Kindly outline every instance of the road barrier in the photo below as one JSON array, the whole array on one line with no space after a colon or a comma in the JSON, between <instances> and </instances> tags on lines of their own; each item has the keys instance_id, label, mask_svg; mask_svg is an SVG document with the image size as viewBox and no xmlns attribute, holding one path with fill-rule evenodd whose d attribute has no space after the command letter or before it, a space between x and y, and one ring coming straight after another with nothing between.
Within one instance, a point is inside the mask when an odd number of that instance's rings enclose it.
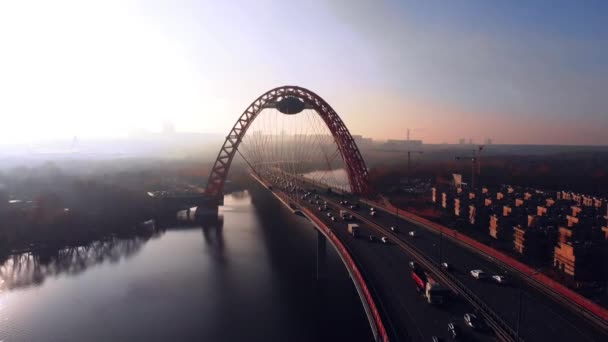
<instances>
[{"instance_id":1,"label":"road barrier","mask_svg":"<svg viewBox=\"0 0 608 342\"><path fill-rule=\"evenodd\" d=\"M362 291L368 306L372 314L377 330L374 335L380 336L380 341L388 342L389 341L387 333L380 315L374 300L370 292L362 275L347 249L327 225L323 222L313 213L308 209L302 206L300 209L304 215L310 219L314 223L317 228L321 230L327 238L329 238L334 245L346 264L347 268L351 271L354 276L353 280L357 282Z\"/></svg>"},{"instance_id":2,"label":"road barrier","mask_svg":"<svg viewBox=\"0 0 608 342\"><path fill-rule=\"evenodd\" d=\"M509 326L502 318L457 279L447 272L442 272L439 264L427 257L417 247L406 241L399 239L398 236L359 214L353 211L349 211L362 222L364 222L373 228L391 237L393 241L407 252L418 262L428 270L453 291L461 296L483 315L489 325L495 332L497 337L502 341L507 341L511 342L520 341L524 341L518 335L516 331Z\"/></svg>"},{"instance_id":3,"label":"road barrier","mask_svg":"<svg viewBox=\"0 0 608 342\"><path fill-rule=\"evenodd\" d=\"M395 215L412 223L430 230L440 233L445 237L476 253L488 258L504 267L516 272L523 279L533 287L550 296L557 301L591 322L602 329L608 330L608 310L577 293L558 282L515 259L499 251L454 230L414 214L395 207L389 203L379 203L374 201L364 200L360 201L373 206L390 214Z\"/></svg>"}]
</instances>

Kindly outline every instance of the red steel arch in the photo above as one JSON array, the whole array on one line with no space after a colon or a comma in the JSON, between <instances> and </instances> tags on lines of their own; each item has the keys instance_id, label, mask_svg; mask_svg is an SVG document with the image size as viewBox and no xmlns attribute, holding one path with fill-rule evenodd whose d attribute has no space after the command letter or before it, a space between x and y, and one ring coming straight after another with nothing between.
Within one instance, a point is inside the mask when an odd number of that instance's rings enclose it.
<instances>
[{"instance_id":1,"label":"red steel arch","mask_svg":"<svg viewBox=\"0 0 608 342\"><path fill-rule=\"evenodd\" d=\"M268 91L253 101L249 107L244 111L231 130L219 152L210 174L205 192L212 196L222 196L223 188L232 161L242 140L251 124L262 110L269 107L273 107L282 99L286 97L295 97L303 101L306 106L315 110L320 116L331 132L345 164L352 191L356 194L366 196L370 194L369 174L365 163L355 142L347 128L333 108L319 96L310 90L296 86L281 86Z\"/></svg>"}]
</instances>

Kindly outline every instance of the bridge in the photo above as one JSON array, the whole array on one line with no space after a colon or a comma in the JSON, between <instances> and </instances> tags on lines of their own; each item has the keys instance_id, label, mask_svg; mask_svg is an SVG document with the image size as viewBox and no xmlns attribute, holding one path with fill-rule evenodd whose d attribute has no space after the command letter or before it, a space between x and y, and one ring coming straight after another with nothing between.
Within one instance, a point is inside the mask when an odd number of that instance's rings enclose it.
<instances>
[{"instance_id":1,"label":"bridge","mask_svg":"<svg viewBox=\"0 0 608 342\"><path fill-rule=\"evenodd\" d=\"M168 194L152 194L175 207L195 206L211 213L223 200L223 188L236 155L248 167L253 180L268 190L290 210L307 218L318 231L318 277L324 276L324 251L328 243L336 250L348 271L360 298L376 341L431 341L434 336L443 339L449 338L448 324L453 323L460 334L477 341L604 341L608 340L608 317L605 310L568 300L569 293L563 296L556 295L520 270L484 250L467 245L452 232L442 230L398 212L374 198L367 166L354 140L343 121L328 103L312 91L296 86L283 86L271 90L258 97L244 111L226 137L212 169L204 192L179 196ZM506 276L510 283L500 284L473 278L469 272L474 269L482 269L488 274ZM440 284L432 293L418 287L414 274L431 279ZM475 329L468 327L463 318L467 313L476 315L479 321ZM333 170L344 170L349 184L338 184ZM352 222L358 225L356 237L348 227Z\"/></svg>"}]
</instances>

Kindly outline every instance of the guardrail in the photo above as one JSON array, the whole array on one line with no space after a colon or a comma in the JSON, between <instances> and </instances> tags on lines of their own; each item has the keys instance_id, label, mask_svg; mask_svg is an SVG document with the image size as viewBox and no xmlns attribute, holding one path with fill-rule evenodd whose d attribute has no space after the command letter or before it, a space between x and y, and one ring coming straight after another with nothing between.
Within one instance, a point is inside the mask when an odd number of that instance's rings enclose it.
<instances>
[{"instance_id":1,"label":"guardrail","mask_svg":"<svg viewBox=\"0 0 608 342\"><path fill-rule=\"evenodd\" d=\"M366 223L377 230L381 230L385 234L390 235L394 242L398 244L417 260L418 262L426 268L455 292L460 295L478 310L484 317L490 326L495 332L500 341L519 342L523 341L514 330L496 313L478 297L457 279L447 272L442 272L439 264L427 257L415 246L408 242L402 240L396 235L364 217L356 212L349 210L353 216Z\"/></svg>"},{"instance_id":2,"label":"guardrail","mask_svg":"<svg viewBox=\"0 0 608 342\"><path fill-rule=\"evenodd\" d=\"M375 304L375 302L358 268L347 249L342 243L325 224L308 209L304 207L299 208L317 227L319 229L323 230L324 235L330 239L333 245L337 247L339 254L341 254L347 266L355 276L354 280L358 282L363 292L365 299L373 316L377 330L377 334L380 338L381 341L388 342L389 338L378 310Z\"/></svg>"},{"instance_id":3,"label":"guardrail","mask_svg":"<svg viewBox=\"0 0 608 342\"><path fill-rule=\"evenodd\" d=\"M432 231L441 232L443 236L457 243L473 252L490 259L501 267L506 268L519 275L519 277L538 290L544 293L574 312L578 314L603 330L608 330L608 310L595 303L545 275L495 249L492 248L469 237L441 225L425 219L414 214L407 212L407 216L403 215L404 211L400 209L399 217L412 223L423 227ZM389 203L388 205L367 200L361 200L361 202L374 206L392 215L396 215L397 209ZM394 208L386 208L390 206Z\"/></svg>"}]
</instances>

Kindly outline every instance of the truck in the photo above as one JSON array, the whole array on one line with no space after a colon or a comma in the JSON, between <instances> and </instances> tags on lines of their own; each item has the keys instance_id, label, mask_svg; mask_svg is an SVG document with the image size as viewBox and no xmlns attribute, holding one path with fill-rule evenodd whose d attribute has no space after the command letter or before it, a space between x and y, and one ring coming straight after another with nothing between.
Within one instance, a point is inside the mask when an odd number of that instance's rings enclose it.
<instances>
[{"instance_id":1,"label":"truck","mask_svg":"<svg viewBox=\"0 0 608 342\"><path fill-rule=\"evenodd\" d=\"M440 305L444 303L447 298L449 291L444 287L437 281L428 273L424 271L419 267L417 267L410 273L415 283L417 291L422 294L425 299L429 304Z\"/></svg>"},{"instance_id":2,"label":"truck","mask_svg":"<svg viewBox=\"0 0 608 342\"><path fill-rule=\"evenodd\" d=\"M348 233L352 235L355 239L356 238L358 237L360 233L358 224L350 223L352 224L348 224Z\"/></svg>"},{"instance_id":3,"label":"truck","mask_svg":"<svg viewBox=\"0 0 608 342\"><path fill-rule=\"evenodd\" d=\"M352 220L352 216L348 211L344 210L340 210L339 215L340 213L340 218L344 220Z\"/></svg>"}]
</instances>

